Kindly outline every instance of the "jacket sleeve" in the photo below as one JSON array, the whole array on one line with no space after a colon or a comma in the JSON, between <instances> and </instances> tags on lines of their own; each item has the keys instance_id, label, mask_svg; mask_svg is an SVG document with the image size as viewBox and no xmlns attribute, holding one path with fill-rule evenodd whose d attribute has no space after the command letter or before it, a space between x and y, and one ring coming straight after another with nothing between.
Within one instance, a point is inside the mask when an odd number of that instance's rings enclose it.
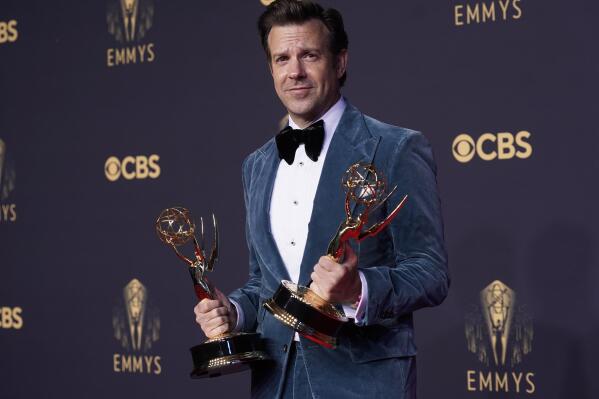
<instances>
[{"instance_id":1,"label":"jacket sleeve","mask_svg":"<svg viewBox=\"0 0 599 399\"><path fill-rule=\"evenodd\" d=\"M243 313L243 324L240 329L243 331L254 331L256 328L257 316L259 304L259 293L261 285L261 272L251 238L251 229L249 225L250 205L249 189L251 185L252 166L253 164L253 155L251 155L243 162L242 172L242 176L245 206L246 212L246 224L245 229L249 255L249 278L244 286L232 292L229 296L234 301L240 306Z\"/></svg>"},{"instance_id":2,"label":"jacket sleeve","mask_svg":"<svg viewBox=\"0 0 599 399\"><path fill-rule=\"evenodd\" d=\"M412 132L398 143L388 159L386 167L389 188L397 185L397 193L390 199L398 201L398 196L409 195L406 204L388 227L390 236L392 240L394 264L361 268L368 285L368 303L362 325L380 324L386 319L395 319L424 307L435 306L441 303L447 295L449 284L446 252L444 247L443 226L440 203L436 181L436 168L430 144L421 133Z\"/></svg>"}]
</instances>

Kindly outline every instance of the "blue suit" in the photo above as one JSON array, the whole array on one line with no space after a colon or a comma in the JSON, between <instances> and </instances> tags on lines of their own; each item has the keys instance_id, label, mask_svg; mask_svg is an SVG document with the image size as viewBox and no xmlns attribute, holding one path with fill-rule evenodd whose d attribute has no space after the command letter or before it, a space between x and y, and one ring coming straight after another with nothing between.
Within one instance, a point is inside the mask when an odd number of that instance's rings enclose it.
<instances>
[{"instance_id":1,"label":"blue suit","mask_svg":"<svg viewBox=\"0 0 599 399\"><path fill-rule=\"evenodd\" d=\"M368 304L362 327L349 322L342 331L337 349L326 349L303 338L301 342L311 388L315 398L412 398L415 394L415 347L412 314L417 309L440 304L447 295L449 283L440 204L436 184L436 169L430 145L421 133L385 124L365 115L348 103L336 130L327 154L315 197L306 246L301 265L299 283L307 286L314 266L327 249L329 241L344 217L344 193L340 186L340 179L350 165L360 161L372 164L387 177L389 187L397 186L397 191L388 202L388 207L393 207L405 193L409 195L407 203L390 225L378 235L365 240L355 247L359 255L358 265L368 284ZM249 251L249 279L245 286L231 293L230 297L237 302L244 312L243 331L258 331L267 341L267 347L274 364L252 371L252 397L272 399L280 395L290 345L295 334L263 308L262 303L271 297L281 282L289 277L270 230L269 212L271 195L279 161L274 138L249 156L243 164L243 179L246 210L246 232ZM369 218L373 223L382 219L390 209L380 209Z\"/></svg>"}]
</instances>

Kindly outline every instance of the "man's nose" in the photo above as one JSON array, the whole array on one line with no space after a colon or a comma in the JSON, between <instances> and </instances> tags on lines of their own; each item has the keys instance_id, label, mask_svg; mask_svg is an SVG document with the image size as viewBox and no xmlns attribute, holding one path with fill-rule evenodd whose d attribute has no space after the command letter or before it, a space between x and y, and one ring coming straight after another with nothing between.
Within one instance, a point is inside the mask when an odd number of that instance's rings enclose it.
<instances>
[{"instance_id":1,"label":"man's nose","mask_svg":"<svg viewBox=\"0 0 599 399\"><path fill-rule=\"evenodd\" d=\"M289 78L295 80L301 79L305 78L306 75L305 70L303 63L299 59L295 58L293 58L289 64Z\"/></svg>"}]
</instances>

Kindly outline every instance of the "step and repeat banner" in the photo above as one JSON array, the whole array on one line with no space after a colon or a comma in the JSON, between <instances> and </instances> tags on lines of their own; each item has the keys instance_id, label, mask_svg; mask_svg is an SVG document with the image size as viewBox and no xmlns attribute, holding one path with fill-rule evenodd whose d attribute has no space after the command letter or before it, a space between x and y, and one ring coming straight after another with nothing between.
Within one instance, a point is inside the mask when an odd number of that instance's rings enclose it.
<instances>
[{"instance_id":1,"label":"step and repeat banner","mask_svg":"<svg viewBox=\"0 0 599 399\"><path fill-rule=\"evenodd\" d=\"M192 315L196 300L185 265L154 234L154 221L162 209L173 206L189 207L197 221L218 217L221 255L210 278L225 293L243 284L248 277L241 167L242 159L276 133L284 111L275 94L255 25L267 1L97 0L93 2L1 0L0 7L0 398L120 398L249 397L249 373L204 380L190 380L191 360L188 348L205 340ZM599 390L596 372L599 357L598 164L599 137L595 129L599 108L598 5L593 1L487 0L417 1L413 0L325 1L343 13L350 41L350 59L345 94L349 101L376 119L424 132L434 146L452 280L450 295L440 307L416 312L420 398L593 398Z\"/></svg>"}]
</instances>

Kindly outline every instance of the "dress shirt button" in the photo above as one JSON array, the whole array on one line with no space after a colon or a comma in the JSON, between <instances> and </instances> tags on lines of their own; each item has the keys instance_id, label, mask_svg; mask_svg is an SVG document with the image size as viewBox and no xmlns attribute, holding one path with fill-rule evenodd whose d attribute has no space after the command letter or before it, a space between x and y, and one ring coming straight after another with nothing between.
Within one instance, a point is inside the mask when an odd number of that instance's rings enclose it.
<instances>
[{"instance_id":1,"label":"dress shirt button","mask_svg":"<svg viewBox=\"0 0 599 399\"><path fill-rule=\"evenodd\" d=\"M297 243L293 240L289 243L293 246L297 245L295 244Z\"/></svg>"},{"instance_id":2,"label":"dress shirt button","mask_svg":"<svg viewBox=\"0 0 599 399\"><path fill-rule=\"evenodd\" d=\"M303 166L304 166L304 162L302 161L301 161L298 163L300 167Z\"/></svg>"},{"instance_id":3,"label":"dress shirt button","mask_svg":"<svg viewBox=\"0 0 599 399\"><path fill-rule=\"evenodd\" d=\"M294 200L293 203L294 205L298 205L298 201L296 200Z\"/></svg>"}]
</instances>

